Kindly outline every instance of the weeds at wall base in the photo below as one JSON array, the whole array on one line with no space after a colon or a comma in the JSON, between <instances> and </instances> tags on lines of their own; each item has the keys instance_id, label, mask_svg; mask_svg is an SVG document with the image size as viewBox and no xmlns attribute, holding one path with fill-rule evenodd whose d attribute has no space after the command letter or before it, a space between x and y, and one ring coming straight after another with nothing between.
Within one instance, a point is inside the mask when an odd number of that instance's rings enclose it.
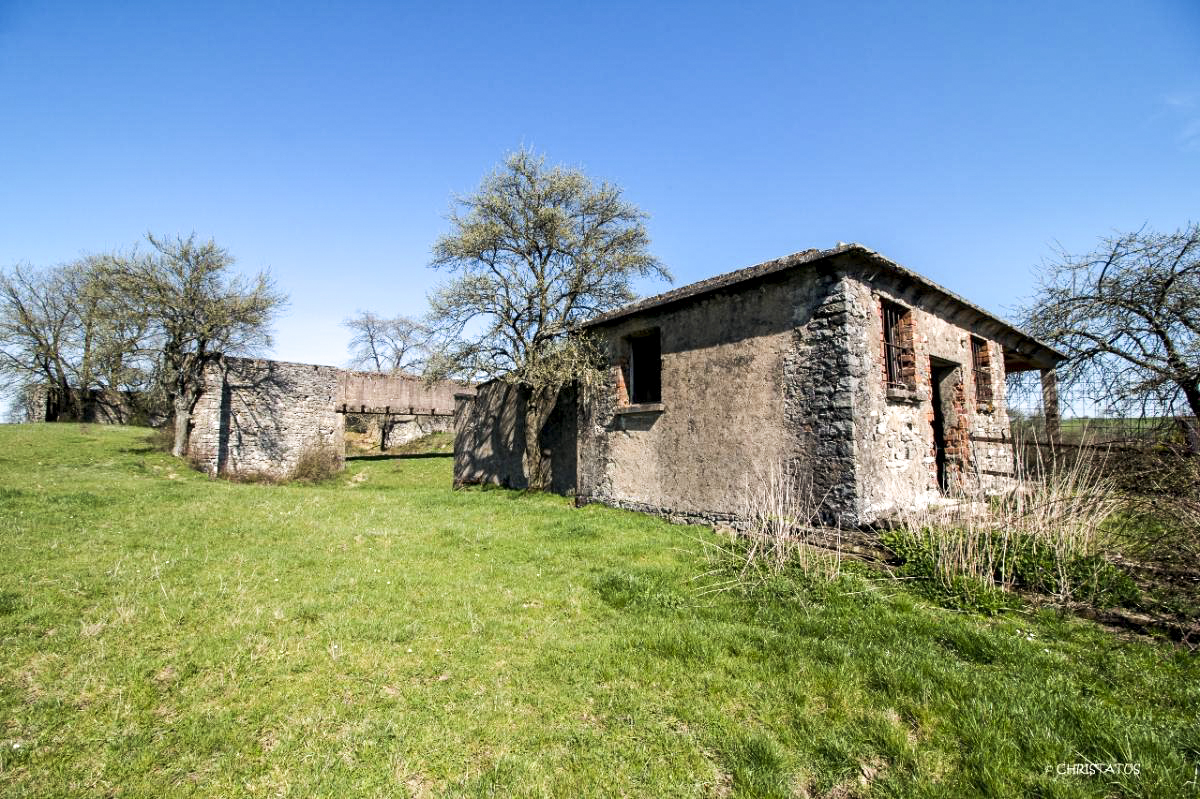
<instances>
[{"instance_id":1,"label":"weeds at wall base","mask_svg":"<svg viewBox=\"0 0 1200 799\"><path fill-rule=\"evenodd\" d=\"M748 479L739 516L745 522L741 531L731 531L716 541L704 541L711 568L705 576L711 581L706 591L740 590L746 592L792 590L797 585L814 585L837 582L842 574L843 555L838 531L824 528L819 524L821 502L812 491L811 472L792 463L776 461L770 463Z\"/></svg>"},{"instance_id":2,"label":"weeds at wall base","mask_svg":"<svg viewBox=\"0 0 1200 799\"><path fill-rule=\"evenodd\" d=\"M1102 462L1077 457L1065 466L1054 461L1024 464L1018 469L1019 479L1012 492L981 502L966 497L940 506L907 511L895 519L896 527L881 534L881 542L894 554L901 576L914 578L920 591L946 606L996 613L1019 604L1016 592L1045 596L1058 603L1081 603L1098 608L1130 606L1139 599L1139 590L1131 577L1112 561L1118 559L1115 540L1108 530L1109 523L1127 503L1111 477L1102 470Z\"/></svg>"},{"instance_id":3,"label":"weeds at wall base","mask_svg":"<svg viewBox=\"0 0 1200 799\"><path fill-rule=\"evenodd\" d=\"M319 484L338 476L344 470L344 462L340 453L331 447L319 446L311 446L302 450L295 465L286 475L278 475L267 472L246 470L236 471L222 471L214 476L209 470L209 462L189 456L185 460L193 470L235 483L279 485L292 483Z\"/></svg>"},{"instance_id":4,"label":"weeds at wall base","mask_svg":"<svg viewBox=\"0 0 1200 799\"><path fill-rule=\"evenodd\" d=\"M294 482L315 483L330 479L340 473L344 469L344 464L341 454L331 447L316 445L312 445L302 450L296 463L286 480Z\"/></svg>"},{"instance_id":5,"label":"weeds at wall base","mask_svg":"<svg viewBox=\"0 0 1200 799\"><path fill-rule=\"evenodd\" d=\"M144 438L144 442L154 451L171 454L174 442L174 429L172 424L169 420L166 425L155 428Z\"/></svg>"},{"instance_id":6,"label":"weeds at wall base","mask_svg":"<svg viewBox=\"0 0 1200 799\"><path fill-rule=\"evenodd\" d=\"M927 528L916 531L903 529L883 533L881 542L893 552L900 563L898 576L914 579L916 587L929 598L954 609L979 611L989 615L1020 607L1022 603L1017 591L1043 595L1063 601L1075 601L1099 608L1130 606L1138 600L1140 592L1130 576L1099 555L1062 555L1053 548L1030 536L1009 536L999 532L983 532L975 543L977 564L988 564L989 571L966 572L952 568L940 548L947 538L965 539L972 532L961 530L933 530Z\"/></svg>"}]
</instances>

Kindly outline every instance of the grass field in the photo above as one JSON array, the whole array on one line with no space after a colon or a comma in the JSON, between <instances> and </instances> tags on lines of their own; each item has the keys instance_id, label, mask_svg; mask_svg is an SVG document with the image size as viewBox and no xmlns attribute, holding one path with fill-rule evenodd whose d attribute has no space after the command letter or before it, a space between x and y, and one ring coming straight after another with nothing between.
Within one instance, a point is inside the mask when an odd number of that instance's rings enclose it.
<instances>
[{"instance_id":1,"label":"grass field","mask_svg":"<svg viewBox=\"0 0 1200 799\"><path fill-rule=\"evenodd\" d=\"M706 595L705 532L599 506L577 510L565 499L495 490L450 491L451 461L441 453L350 462L345 475L321 485L236 484L208 479L144 445L145 430L44 425L0 427L0 796L647 796L1200 796L1200 663L1166 643L1128 639L1047 610L987 618L933 607L902 584L855 573L823 586L788 577L746 590ZM1086 764L1127 764L1128 773L1062 773Z\"/></svg>"}]
</instances>

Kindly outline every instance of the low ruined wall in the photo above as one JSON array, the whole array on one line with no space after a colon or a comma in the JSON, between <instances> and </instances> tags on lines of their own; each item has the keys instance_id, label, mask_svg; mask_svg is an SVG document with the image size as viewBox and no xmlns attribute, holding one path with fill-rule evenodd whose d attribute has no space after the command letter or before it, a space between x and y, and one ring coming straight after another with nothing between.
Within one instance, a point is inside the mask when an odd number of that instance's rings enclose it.
<instances>
[{"instance_id":1,"label":"low ruined wall","mask_svg":"<svg viewBox=\"0 0 1200 799\"><path fill-rule=\"evenodd\" d=\"M61 391L40 384L27 390L22 399L22 412L26 421L37 422L75 421L107 425L117 425L159 423L163 419L153 417L143 406L142 397L132 392L103 389L92 389L86 392L73 388L74 394L81 395L82 417L76 419L70 398L63 396Z\"/></svg>"},{"instance_id":2,"label":"low ruined wall","mask_svg":"<svg viewBox=\"0 0 1200 799\"><path fill-rule=\"evenodd\" d=\"M331 367L252 359L226 358L209 366L204 375L205 388L193 411L188 456L210 474L262 475L281 478L291 474L304 450L314 448L332 450L340 460L344 457L344 417L335 411L341 370Z\"/></svg>"},{"instance_id":3,"label":"low ruined wall","mask_svg":"<svg viewBox=\"0 0 1200 799\"><path fill-rule=\"evenodd\" d=\"M308 449L328 449L344 460L345 438L345 412L363 412L378 416L374 429L381 442L393 447L433 432L450 430L455 409L453 394L474 392L472 384L444 381L428 385L419 377L353 372L329 366L227 357L209 366L204 376L205 387L192 413L189 456L211 474L257 474L283 479L293 472L302 453ZM383 442L383 426L388 428L387 442Z\"/></svg>"},{"instance_id":4,"label":"low ruined wall","mask_svg":"<svg viewBox=\"0 0 1200 799\"><path fill-rule=\"evenodd\" d=\"M479 386L474 396L459 393L455 418L454 485L475 484L490 484L519 489L528 488L528 480L523 467L525 440L525 407L528 395L526 391L502 381L493 381ZM563 389L540 437L543 451L551 461L551 491L566 495L574 494L577 480L576 448L577 432L577 411L574 389Z\"/></svg>"},{"instance_id":5,"label":"low ruined wall","mask_svg":"<svg viewBox=\"0 0 1200 799\"><path fill-rule=\"evenodd\" d=\"M37 385L24 390L21 395L21 410L24 422L39 423L50 421L49 415L50 411L49 390L43 385Z\"/></svg>"}]
</instances>

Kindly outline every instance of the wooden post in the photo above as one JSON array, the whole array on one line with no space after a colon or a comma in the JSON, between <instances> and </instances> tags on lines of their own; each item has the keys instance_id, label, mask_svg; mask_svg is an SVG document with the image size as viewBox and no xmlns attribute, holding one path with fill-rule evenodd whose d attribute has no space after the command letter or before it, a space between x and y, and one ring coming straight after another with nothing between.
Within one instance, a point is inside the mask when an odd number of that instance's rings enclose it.
<instances>
[{"instance_id":1,"label":"wooden post","mask_svg":"<svg viewBox=\"0 0 1200 799\"><path fill-rule=\"evenodd\" d=\"M1042 369L1040 373L1041 378L1043 405L1046 433L1049 443L1056 446L1061 443L1061 435L1057 377L1055 369Z\"/></svg>"}]
</instances>

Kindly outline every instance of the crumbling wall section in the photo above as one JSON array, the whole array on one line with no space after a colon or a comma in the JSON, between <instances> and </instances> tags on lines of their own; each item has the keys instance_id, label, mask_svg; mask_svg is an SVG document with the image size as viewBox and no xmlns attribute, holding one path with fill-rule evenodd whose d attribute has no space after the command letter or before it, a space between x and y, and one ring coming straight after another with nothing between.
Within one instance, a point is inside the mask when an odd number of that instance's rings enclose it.
<instances>
[{"instance_id":1,"label":"crumbling wall section","mask_svg":"<svg viewBox=\"0 0 1200 799\"><path fill-rule=\"evenodd\" d=\"M45 385L35 385L23 389L20 396L22 420L28 423L42 423L50 421L50 391Z\"/></svg>"},{"instance_id":2,"label":"crumbling wall section","mask_svg":"<svg viewBox=\"0 0 1200 799\"><path fill-rule=\"evenodd\" d=\"M257 475L283 479L292 473L305 450L313 449L327 450L344 460L344 417L335 411L341 370L332 367L254 359L224 358L206 368L202 393L193 411L188 456L208 474Z\"/></svg>"},{"instance_id":3,"label":"crumbling wall section","mask_svg":"<svg viewBox=\"0 0 1200 799\"><path fill-rule=\"evenodd\" d=\"M925 506L943 495L937 479L931 361L953 371L943 389L953 413L945 434L950 493L992 493L1007 490L1013 486L1013 449L1005 403L1002 345L989 338L969 312L914 285L860 270L846 284L860 307L868 309L859 334L849 339L847 344L872 366L872 379L864 381L856 413L860 421L856 445L859 456L858 483L864 523L901 510ZM912 391L890 390L885 382L882 300L893 301L912 311L915 384ZM988 349L990 372L981 376L992 384L991 399L978 403L971 349L971 335L982 338Z\"/></svg>"},{"instance_id":4,"label":"crumbling wall section","mask_svg":"<svg viewBox=\"0 0 1200 799\"><path fill-rule=\"evenodd\" d=\"M453 432L453 413L433 415L381 414L373 414L369 416L367 426L369 439L378 443L380 450L385 451L393 447L397 447L436 432Z\"/></svg>"},{"instance_id":5,"label":"crumbling wall section","mask_svg":"<svg viewBox=\"0 0 1200 799\"><path fill-rule=\"evenodd\" d=\"M116 425L160 423L163 419L154 417L144 406L145 397L133 392L105 388L88 390L72 389L73 396L65 396L61 390L42 384L23 389L21 401L24 420L30 422L59 422L74 421L106 425ZM78 400L83 415L77 419L74 400Z\"/></svg>"},{"instance_id":6,"label":"crumbling wall section","mask_svg":"<svg viewBox=\"0 0 1200 799\"><path fill-rule=\"evenodd\" d=\"M582 393L578 400L577 499L663 515L675 521L742 526L755 485L773 470L809 489L823 521L843 527L862 526L901 509L926 505L941 497L933 423L932 382L935 362L946 410L945 448L950 493L1000 492L1012 486L1012 449L1004 400L1003 352L978 312L920 282L884 273L852 254L805 269L792 270L654 307L589 328L603 343L607 357L606 381ZM520 458L523 431L519 400L489 393L461 416L456 443L456 480L524 487ZM903 321L911 341L895 385L889 386L885 367L881 299L910 309ZM658 336L660 400L634 404L630 395L632 361L648 335ZM987 368L977 373L972 360L972 336L984 341ZM988 379L992 391L977 391L976 379Z\"/></svg>"}]
</instances>

